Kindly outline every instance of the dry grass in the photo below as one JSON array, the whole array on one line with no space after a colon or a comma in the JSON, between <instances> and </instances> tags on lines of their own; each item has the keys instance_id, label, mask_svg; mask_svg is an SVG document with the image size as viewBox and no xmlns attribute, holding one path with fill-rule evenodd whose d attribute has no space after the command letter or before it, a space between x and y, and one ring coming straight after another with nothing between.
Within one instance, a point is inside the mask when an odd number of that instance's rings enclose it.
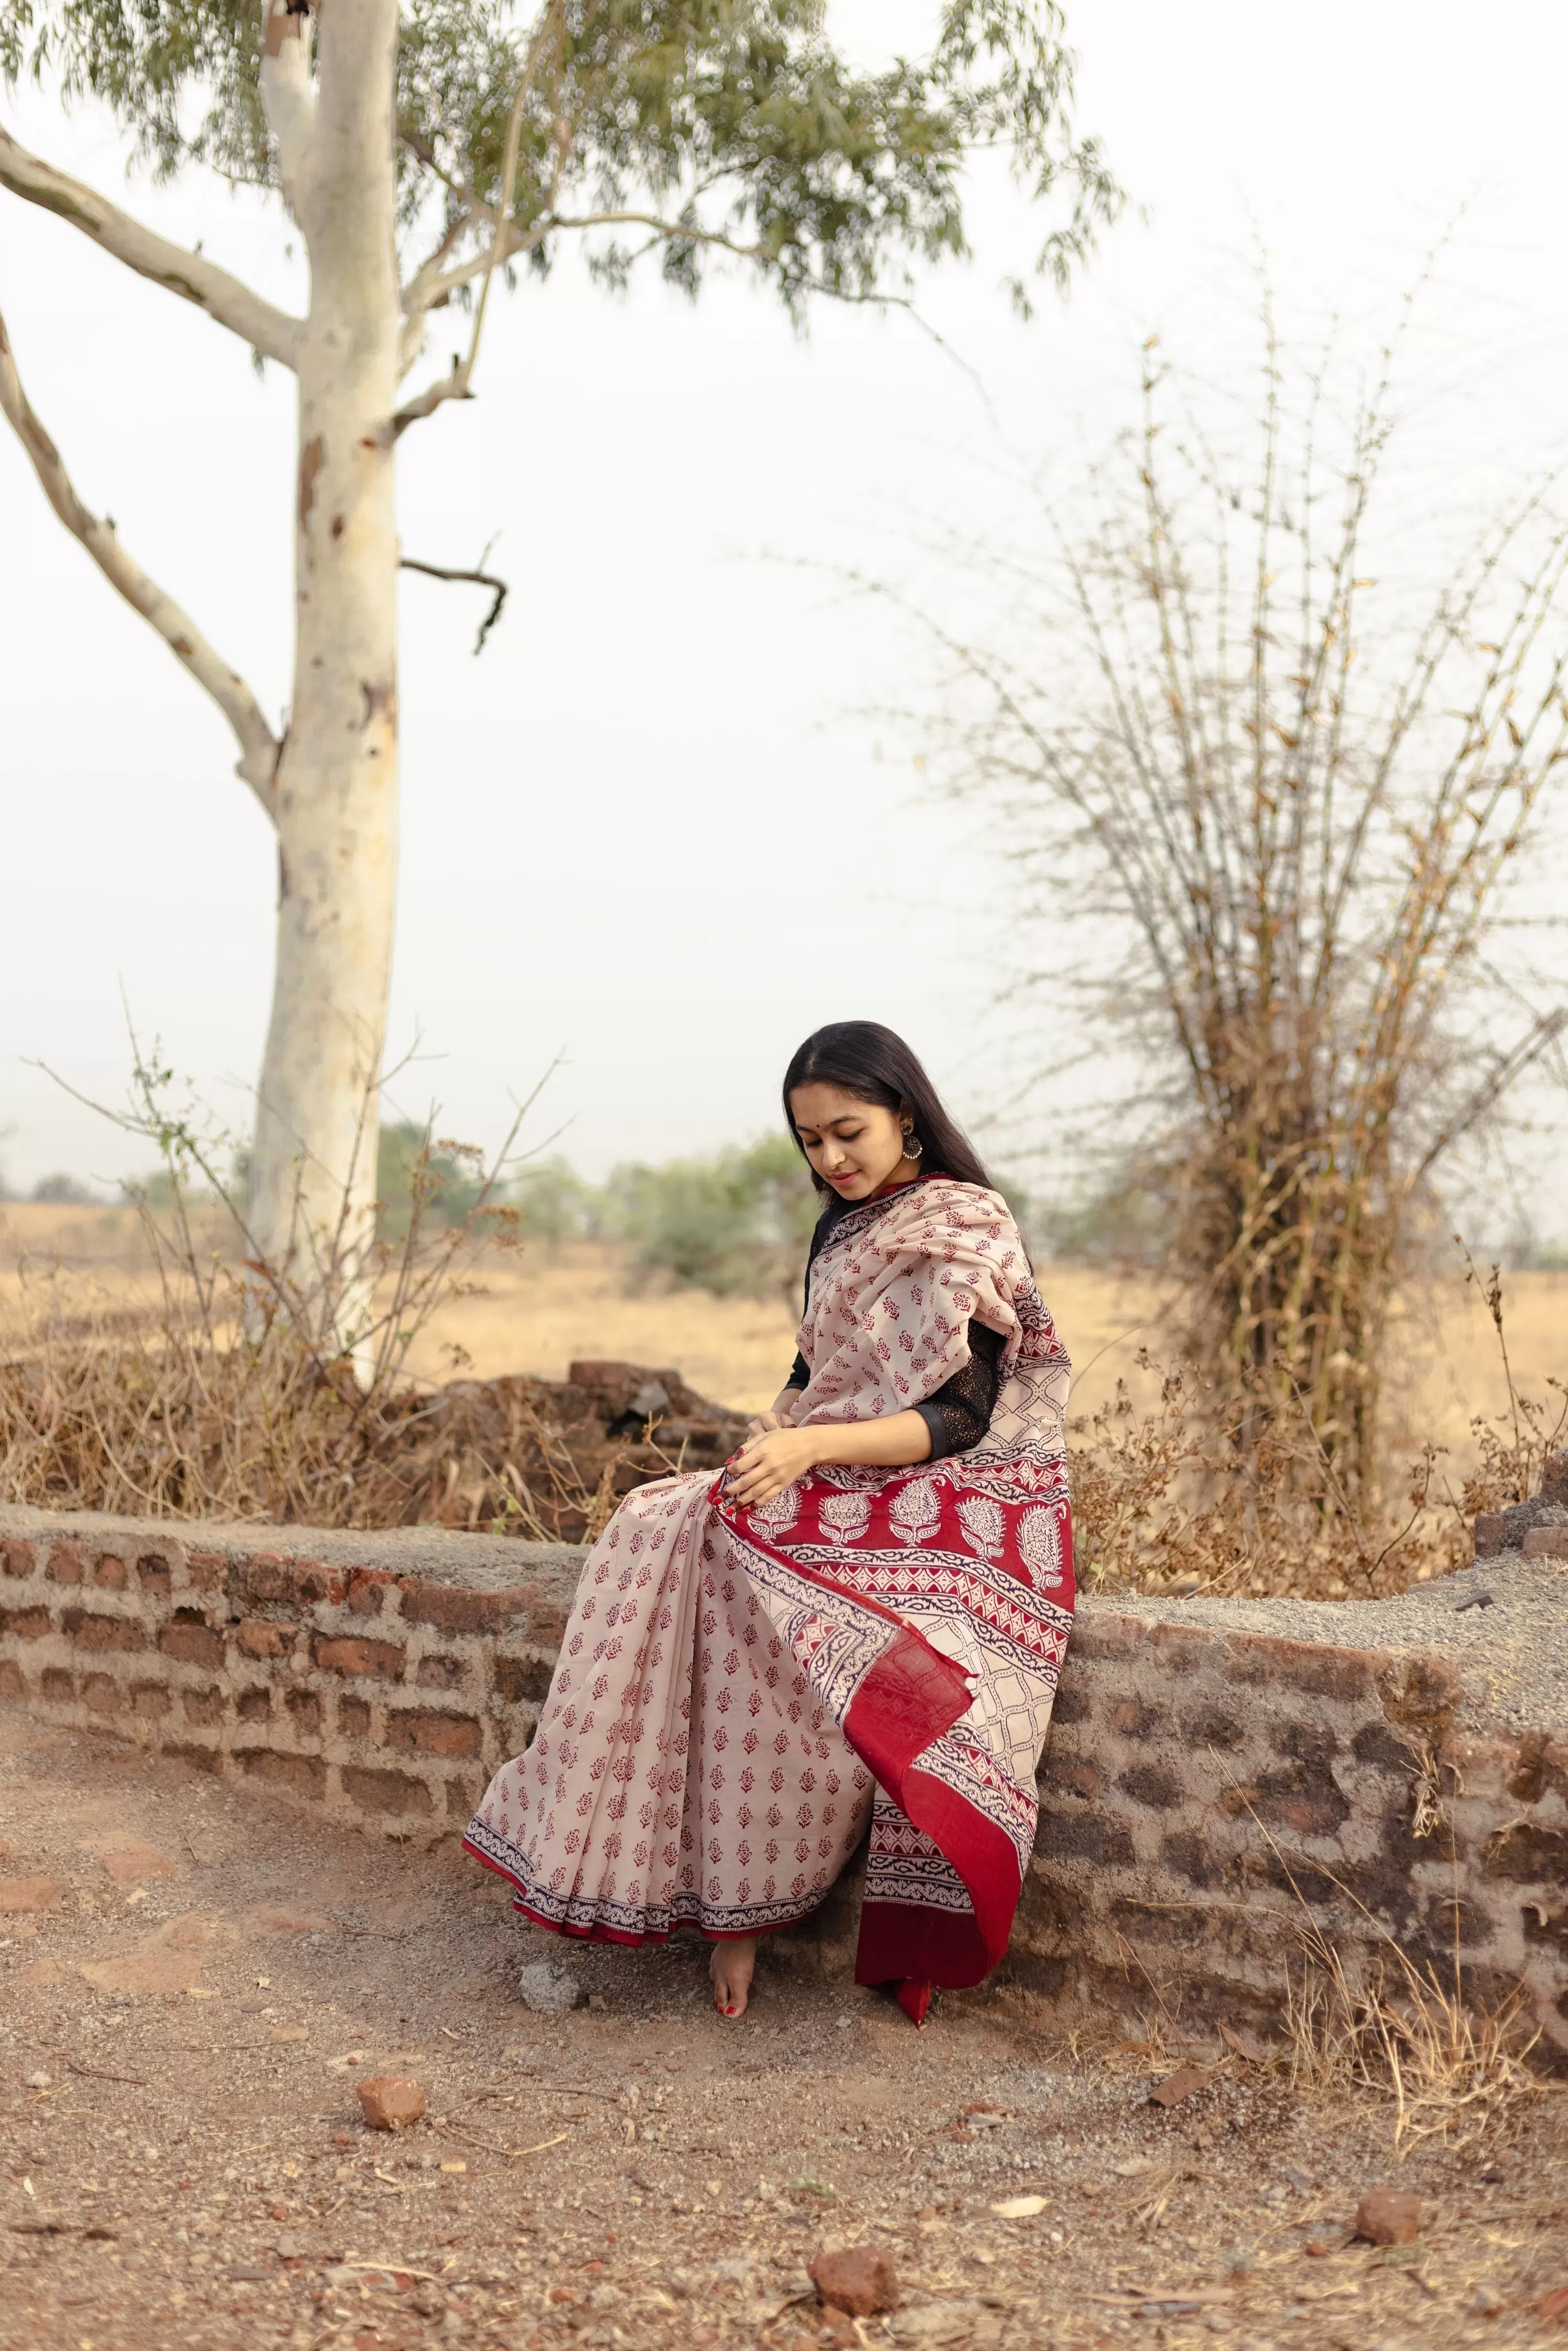
<instances>
[{"instance_id":1,"label":"dry grass","mask_svg":"<svg viewBox=\"0 0 1568 2351\"><path fill-rule=\"evenodd\" d=\"M616 1249L584 1242L551 1252L531 1246L483 1266L477 1291L439 1304L409 1355L409 1370L426 1381L449 1377L454 1346L464 1350L479 1379L517 1373L560 1380L573 1357L596 1356L676 1366L698 1391L741 1410L758 1410L777 1394L794 1351L794 1320L785 1304L634 1288ZM1396 1298L1389 1314L1394 1405L1390 1446L1396 1457L1428 1439L1447 1447L1454 1475L1465 1475L1477 1458L1470 1420L1505 1414L1509 1399L1483 1301L1455 1270ZM1137 1372L1136 1348L1157 1343L1170 1293L1154 1278L1065 1262L1040 1266L1038 1279L1074 1359L1074 1414L1087 1416L1112 1399L1122 1377L1140 1414L1157 1402L1159 1379ZM19 1262L65 1270L97 1310L143 1310L154 1301L153 1267L132 1210L14 1203L0 1208L0 1326L15 1326L20 1305ZM1505 1276L1510 1350L1519 1387L1534 1395L1564 1368L1568 1273L1520 1273Z\"/></svg>"},{"instance_id":2,"label":"dry grass","mask_svg":"<svg viewBox=\"0 0 1568 2351\"><path fill-rule=\"evenodd\" d=\"M1522 1993L1492 2012L1467 1997L1462 1969L1456 1957L1447 1984L1390 1941L1361 1985L1354 1981L1339 1949L1313 1926L1303 1928L1303 1962L1288 1980L1288 2061L1293 2088L1372 2094L1392 2105L1396 2149L1433 2137L1462 2148L1543 2094L1546 2086L1527 2062L1540 2036L1521 2027Z\"/></svg>"},{"instance_id":3,"label":"dry grass","mask_svg":"<svg viewBox=\"0 0 1568 2351\"><path fill-rule=\"evenodd\" d=\"M182 1274L131 1211L14 1205L0 1223L0 1330L12 1360L1 1474L15 1498L157 1514L279 1517L330 1524L498 1524L533 1534L598 1529L616 1495L609 1464L573 1465L553 1441L529 1380L563 1378L572 1359L588 1356L675 1366L698 1391L741 1409L758 1409L777 1394L795 1344L787 1306L637 1285L614 1249L592 1244L484 1252L461 1280L437 1290L371 1401L306 1353L259 1361L239 1337L237 1289L214 1264ZM1163 1375L1144 1351L1170 1301L1157 1282L1071 1264L1041 1267L1040 1280L1077 1363L1075 1431L1081 1557L1092 1583L1337 1596L1398 1590L1467 1556L1464 1512L1507 1497L1498 1480L1519 1475L1506 1381L1483 1295L1457 1277L1398 1301L1391 1339L1406 1460L1428 1445L1427 1505L1391 1548L1387 1528L1360 1536L1352 1515L1326 1522L1229 1473L1235 1463L1195 1443L1194 1382ZM1556 1360L1568 1276L1511 1276L1507 1331L1517 1387L1540 1395ZM436 1393L457 1372L507 1387L482 1399ZM377 1307L385 1324L399 1321L396 1267L384 1279Z\"/></svg>"}]
</instances>

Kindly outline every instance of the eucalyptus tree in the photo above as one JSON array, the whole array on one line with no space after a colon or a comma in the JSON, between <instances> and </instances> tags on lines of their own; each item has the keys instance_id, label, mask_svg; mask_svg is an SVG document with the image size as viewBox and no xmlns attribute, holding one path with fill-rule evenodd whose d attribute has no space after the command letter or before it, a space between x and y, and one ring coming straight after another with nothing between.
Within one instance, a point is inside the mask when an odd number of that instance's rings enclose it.
<instances>
[{"instance_id":1,"label":"eucalyptus tree","mask_svg":"<svg viewBox=\"0 0 1568 2351\"><path fill-rule=\"evenodd\" d=\"M480 340L496 283L546 271L571 240L606 287L621 286L642 258L693 296L723 256L767 282L797 321L815 300L908 301L914 266L964 256L963 173L977 150L1003 150L1029 190L1060 206L1038 266L1064 283L1119 202L1096 143L1073 132L1071 61L1054 0L947 0L929 55L858 72L829 43L817 0L547 0L531 14L506 0L4 0L0 69L108 106L155 175L196 170L277 198L279 235L299 234L309 263L309 304L299 317L262 298L202 249L184 250L0 131L0 189L53 213L165 296L187 302L298 381L294 672L287 724L275 731L244 677L77 493L60 453L31 407L0 320L0 399L59 518L223 711L238 746L237 770L275 827L279 871L276 975L251 1157L250 1239L268 1260L315 1279L340 1331L372 1221L379 1068L392 958L397 823L396 455L406 431L474 392ZM449 368L420 371L433 317L453 305L466 312Z\"/></svg>"}]
</instances>

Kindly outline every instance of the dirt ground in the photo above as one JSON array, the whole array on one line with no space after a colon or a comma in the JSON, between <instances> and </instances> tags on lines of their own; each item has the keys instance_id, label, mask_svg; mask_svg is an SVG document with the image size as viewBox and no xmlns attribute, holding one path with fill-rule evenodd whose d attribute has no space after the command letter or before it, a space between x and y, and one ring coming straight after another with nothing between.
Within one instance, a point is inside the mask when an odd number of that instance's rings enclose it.
<instances>
[{"instance_id":1,"label":"dirt ground","mask_svg":"<svg viewBox=\"0 0 1568 2351\"><path fill-rule=\"evenodd\" d=\"M48 1731L0 1707L0 2344L8 2351L229 2351L229 2346L1046 2346L1117 2351L1124 2345L1396 2351L1568 2339L1539 2305L1568 2282L1568 2097L1542 2094L1480 2143L1395 2157L1386 2104L1294 2094L1281 2065L1124 2039L1124 2022L1065 2039L1005 1997L941 1998L919 2036L880 1996L764 1968L747 2018L727 2024L706 2004L704 1948L685 1942L643 1954L563 1946L514 1920L503 1887L456 1855L424 1856L317 1824L215 1784L183 1765ZM821 2250L869 2241L894 2256L899 2307L856 2322L817 2304L804 2266ZM1382 2182L1420 2193L1420 2241L1388 2252L1349 2240L1357 2198ZM428 2116L396 2137L363 2126L355 2084L391 2070L424 2085ZM523 2004L518 1971L542 1957L569 1966L588 2004L551 2018ZM1215 2069L1210 2083L1166 2111L1149 2093L1177 2059ZM1040 2207L1010 2220L995 2208L1024 2197Z\"/></svg>"}]
</instances>

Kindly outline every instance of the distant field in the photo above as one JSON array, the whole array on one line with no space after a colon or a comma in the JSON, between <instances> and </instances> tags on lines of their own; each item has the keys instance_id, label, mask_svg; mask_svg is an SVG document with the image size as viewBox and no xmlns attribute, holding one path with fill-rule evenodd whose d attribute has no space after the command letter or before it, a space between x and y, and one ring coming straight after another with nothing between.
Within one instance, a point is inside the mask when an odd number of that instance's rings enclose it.
<instances>
[{"instance_id":1,"label":"distant field","mask_svg":"<svg viewBox=\"0 0 1568 2351\"><path fill-rule=\"evenodd\" d=\"M613 1249L577 1243L552 1253L541 1248L495 1259L480 1272L486 1294L456 1300L442 1309L418 1342L413 1368L434 1382L452 1376L451 1346L465 1349L478 1377L519 1371L560 1379L572 1357L601 1356L678 1368L701 1393L750 1410L772 1400L794 1353L794 1315L786 1304L717 1298L700 1291L639 1292ZM1507 1400L1494 1337L1481 1301L1458 1279L1444 1278L1401 1300L1396 1311L1393 1445L1401 1450L1428 1437L1449 1447L1458 1468L1471 1455L1470 1416L1501 1412ZM151 1269L131 1212L14 1203L0 1209L0 1312L12 1322L20 1301L22 1260L39 1280L57 1263L77 1311L92 1301L119 1311L152 1301ZM1076 1364L1074 1405L1092 1411L1124 1374L1139 1393L1134 1357L1140 1344L1160 1349L1161 1289L1146 1278L1128 1280L1079 1264L1041 1266L1038 1278ZM1508 1336L1516 1380L1524 1393L1545 1396L1548 1375L1568 1380L1568 1273L1515 1273L1504 1284Z\"/></svg>"}]
</instances>

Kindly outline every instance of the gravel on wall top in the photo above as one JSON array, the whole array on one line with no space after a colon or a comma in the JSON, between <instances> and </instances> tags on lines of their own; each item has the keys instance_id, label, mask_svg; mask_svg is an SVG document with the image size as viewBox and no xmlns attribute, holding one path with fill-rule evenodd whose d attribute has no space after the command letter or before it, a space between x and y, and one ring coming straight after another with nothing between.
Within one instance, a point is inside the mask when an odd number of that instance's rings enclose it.
<instances>
[{"instance_id":1,"label":"gravel on wall top","mask_svg":"<svg viewBox=\"0 0 1568 2351\"><path fill-rule=\"evenodd\" d=\"M1388 1599L1321 1603L1297 1598L1168 1597L1124 1593L1080 1599L1083 1613L1186 1623L1218 1631L1244 1631L1343 1647L1438 1654L1458 1669L1475 1715L1511 1728L1568 1729L1568 1562L1503 1552Z\"/></svg>"}]
</instances>

